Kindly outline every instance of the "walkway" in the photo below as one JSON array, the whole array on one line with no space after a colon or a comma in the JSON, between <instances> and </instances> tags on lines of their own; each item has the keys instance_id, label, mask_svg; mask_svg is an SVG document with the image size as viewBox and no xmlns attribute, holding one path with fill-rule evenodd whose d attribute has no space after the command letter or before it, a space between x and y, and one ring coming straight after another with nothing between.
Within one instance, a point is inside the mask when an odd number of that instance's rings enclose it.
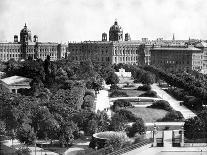
<instances>
[{"instance_id":1,"label":"walkway","mask_svg":"<svg viewBox=\"0 0 207 155\"><path fill-rule=\"evenodd\" d=\"M106 110L108 115L109 117L111 116L111 112L112 111L108 110L105 109L110 109L109 99L108 94L108 92L105 87L103 90L100 90L96 97L95 102L96 106L95 111L97 112L99 110L101 111Z\"/></svg>"},{"instance_id":2,"label":"walkway","mask_svg":"<svg viewBox=\"0 0 207 155\"><path fill-rule=\"evenodd\" d=\"M117 100L122 99L126 100L124 99L129 100L131 99L136 100L136 99L140 101L141 100L153 100L151 101L164 100L160 98L146 97L113 97L115 98L110 98L109 101L111 102Z\"/></svg>"},{"instance_id":3,"label":"walkway","mask_svg":"<svg viewBox=\"0 0 207 155\"><path fill-rule=\"evenodd\" d=\"M58 153L47 151L49 150L43 150L42 148L38 147L35 148L34 146L32 147L29 146L28 148L31 150L31 153L29 154L34 155L44 155L46 153L48 155L58 155ZM21 147L25 146L22 144L17 140L13 140L13 147L12 144L12 140L5 140L3 144L9 147L12 147L17 150Z\"/></svg>"},{"instance_id":4,"label":"walkway","mask_svg":"<svg viewBox=\"0 0 207 155\"><path fill-rule=\"evenodd\" d=\"M172 108L176 110L176 111L180 111L185 119L186 119L196 116L192 111L184 106L185 105L180 106L180 101L178 101L174 98L171 96L166 92L160 88L157 84L152 84L154 85L151 85L153 91L156 91L159 96L164 100L168 101Z\"/></svg>"}]
</instances>

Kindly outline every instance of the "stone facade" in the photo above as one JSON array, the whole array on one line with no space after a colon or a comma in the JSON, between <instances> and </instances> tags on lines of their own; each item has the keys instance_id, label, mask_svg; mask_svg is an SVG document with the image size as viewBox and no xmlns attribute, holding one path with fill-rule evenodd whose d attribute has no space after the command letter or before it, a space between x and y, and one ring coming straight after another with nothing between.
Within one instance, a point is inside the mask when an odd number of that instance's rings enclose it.
<instances>
[{"instance_id":1,"label":"stone facade","mask_svg":"<svg viewBox=\"0 0 207 155\"><path fill-rule=\"evenodd\" d=\"M28 59L26 58L31 57L34 59L41 58L39 59L45 60L48 54L51 58L51 60L55 60L63 58L65 58L66 53L67 49L67 45L66 44L62 44L49 42L38 42L38 36L36 35L34 35L33 41L31 35L31 31L27 28L26 23L24 27L20 32L20 41L18 41L18 36L16 35L14 35L14 42L0 42L0 59L3 61L7 61L11 59L19 60L24 59Z\"/></svg>"},{"instance_id":2,"label":"stone facade","mask_svg":"<svg viewBox=\"0 0 207 155\"><path fill-rule=\"evenodd\" d=\"M202 63L203 55L202 50L199 49L194 47L186 46L182 46L184 47L157 47L150 49L151 55L151 65L152 65L163 68L164 70L173 71L185 71L192 70L201 71L203 66L203 61Z\"/></svg>"},{"instance_id":3,"label":"stone facade","mask_svg":"<svg viewBox=\"0 0 207 155\"><path fill-rule=\"evenodd\" d=\"M106 33L102 33L102 41L87 41L76 43L68 43L68 51L67 56L70 60L75 61L83 61L89 59L90 59L94 62L99 62L111 64L116 64L120 63L127 64L138 64L142 65L146 64L145 57L145 52L143 48L141 48L141 42L139 41L131 41L131 39L129 33L125 33L125 41L123 41L123 31L121 27L122 26L119 26L117 21L115 21L114 25L111 26L109 32L109 41L107 41L107 35Z\"/></svg>"}]
</instances>

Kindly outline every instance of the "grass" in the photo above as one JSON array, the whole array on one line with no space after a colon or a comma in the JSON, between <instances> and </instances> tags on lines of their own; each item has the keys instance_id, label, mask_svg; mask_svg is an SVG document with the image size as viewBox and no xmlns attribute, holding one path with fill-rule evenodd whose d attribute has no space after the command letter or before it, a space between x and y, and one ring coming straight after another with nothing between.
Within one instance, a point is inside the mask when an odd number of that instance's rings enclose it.
<instances>
[{"instance_id":1,"label":"grass","mask_svg":"<svg viewBox=\"0 0 207 155\"><path fill-rule=\"evenodd\" d=\"M120 91L126 92L128 96L132 97L136 97L137 95L137 97L142 94L146 92L145 91L141 91L130 89L124 89Z\"/></svg>"},{"instance_id":2,"label":"grass","mask_svg":"<svg viewBox=\"0 0 207 155\"><path fill-rule=\"evenodd\" d=\"M166 115L167 111L158 109L147 108L141 107L136 107L132 108L128 108L126 109L130 111L138 117L142 118L145 123L153 122L157 122L155 121L157 120L164 117Z\"/></svg>"}]
</instances>

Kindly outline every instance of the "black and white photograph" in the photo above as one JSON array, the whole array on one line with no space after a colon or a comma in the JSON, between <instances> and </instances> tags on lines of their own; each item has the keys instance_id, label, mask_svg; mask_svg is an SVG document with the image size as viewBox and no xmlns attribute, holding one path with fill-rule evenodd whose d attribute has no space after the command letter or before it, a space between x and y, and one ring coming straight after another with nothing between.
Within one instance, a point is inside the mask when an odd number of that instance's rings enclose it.
<instances>
[{"instance_id":1,"label":"black and white photograph","mask_svg":"<svg viewBox=\"0 0 207 155\"><path fill-rule=\"evenodd\" d=\"M0 0L0 155L207 155L207 0Z\"/></svg>"}]
</instances>

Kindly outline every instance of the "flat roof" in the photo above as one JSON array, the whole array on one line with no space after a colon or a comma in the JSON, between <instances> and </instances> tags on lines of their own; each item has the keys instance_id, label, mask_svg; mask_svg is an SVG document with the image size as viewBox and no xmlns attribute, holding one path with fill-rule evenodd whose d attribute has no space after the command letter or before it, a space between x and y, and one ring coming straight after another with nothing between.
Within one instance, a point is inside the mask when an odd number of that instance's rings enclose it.
<instances>
[{"instance_id":1,"label":"flat roof","mask_svg":"<svg viewBox=\"0 0 207 155\"><path fill-rule=\"evenodd\" d=\"M19 76L13 76L6 78L0 80L8 85L10 85L21 82L30 82L32 79Z\"/></svg>"},{"instance_id":2,"label":"flat roof","mask_svg":"<svg viewBox=\"0 0 207 155\"><path fill-rule=\"evenodd\" d=\"M182 47L155 47L157 48L153 48L150 50L155 50L166 51L170 51L168 50L173 51L171 50L180 51L200 51L202 50L194 47L186 47L188 48Z\"/></svg>"}]
</instances>

